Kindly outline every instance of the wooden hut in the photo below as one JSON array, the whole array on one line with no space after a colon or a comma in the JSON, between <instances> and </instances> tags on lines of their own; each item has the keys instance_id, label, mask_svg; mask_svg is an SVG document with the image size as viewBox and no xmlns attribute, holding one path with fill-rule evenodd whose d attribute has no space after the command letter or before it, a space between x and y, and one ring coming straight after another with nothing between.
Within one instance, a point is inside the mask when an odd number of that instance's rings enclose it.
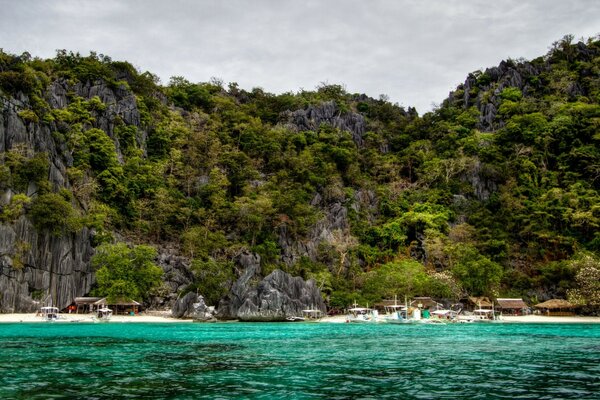
<instances>
[{"instance_id":1,"label":"wooden hut","mask_svg":"<svg viewBox=\"0 0 600 400\"><path fill-rule=\"evenodd\" d=\"M98 308L94 304L98 301L102 299L101 297L76 297L73 302L77 313L89 313L94 311Z\"/></svg>"},{"instance_id":2,"label":"wooden hut","mask_svg":"<svg viewBox=\"0 0 600 400\"><path fill-rule=\"evenodd\" d=\"M525 302L520 298L497 298L496 301L498 305L497 309L505 314L520 315L526 314L529 308Z\"/></svg>"},{"instance_id":3,"label":"wooden hut","mask_svg":"<svg viewBox=\"0 0 600 400\"><path fill-rule=\"evenodd\" d=\"M578 306L571 303L566 300L562 299L553 299L540 303L534 306L536 308L543 314L549 316L568 316L575 315L574 310Z\"/></svg>"},{"instance_id":4,"label":"wooden hut","mask_svg":"<svg viewBox=\"0 0 600 400\"><path fill-rule=\"evenodd\" d=\"M493 303L489 298L485 296L477 297L473 296L469 296L463 301L466 303L468 311L472 311L476 309L493 309Z\"/></svg>"},{"instance_id":5,"label":"wooden hut","mask_svg":"<svg viewBox=\"0 0 600 400\"><path fill-rule=\"evenodd\" d=\"M444 307L443 306L442 304L435 301L430 297L414 297L412 301L409 303L410 307L417 308L436 310Z\"/></svg>"},{"instance_id":6,"label":"wooden hut","mask_svg":"<svg viewBox=\"0 0 600 400\"><path fill-rule=\"evenodd\" d=\"M115 315L118 314L138 314L141 304L134 300L130 299L120 299L109 302L107 298L103 298L94 303L94 305L111 309Z\"/></svg>"}]
</instances>

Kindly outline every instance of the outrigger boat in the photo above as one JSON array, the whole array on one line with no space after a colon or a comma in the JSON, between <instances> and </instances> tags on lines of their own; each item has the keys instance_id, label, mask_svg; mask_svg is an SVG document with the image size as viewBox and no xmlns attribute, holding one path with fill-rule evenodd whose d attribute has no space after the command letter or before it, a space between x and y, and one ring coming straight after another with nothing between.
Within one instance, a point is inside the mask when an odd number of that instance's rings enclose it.
<instances>
[{"instance_id":1,"label":"outrigger boat","mask_svg":"<svg viewBox=\"0 0 600 400\"><path fill-rule=\"evenodd\" d=\"M498 320L493 309L476 309L469 315L465 314L461 314L457 316L458 322L465 323L485 323L498 321Z\"/></svg>"},{"instance_id":2,"label":"outrigger boat","mask_svg":"<svg viewBox=\"0 0 600 400\"><path fill-rule=\"evenodd\" d=\"M356 307L356 303L353 308L348 309L348 314L345 322L362 323L366 323L377 322L378 314L377 310L372 309L367 307L365 308L360 307Z\"/></svg>"},{"instance_id":3,"label":"outrigger boat","mask_svg":"<svg viewBox=\"0 0 600 400\"><path fill-rule=\"evenodd\" d=\"M395 296L393 305L384 305L384 310L385 314L378 318L378 322L397 324L410 323L410 319L408 315L408 305L401 305L397 304L397 297ZM406 298L405 301L407 303Z\"/></svg>"},{"instance_id":4,"label":"outrigger boat","mask_svg":"<svg viewBox=\"0 0 600 400\"><path fill-rule=\"evenodd\" d=\"M48 306L50 307L42 307L41 306L39 315L40 314L42 318L46 321L53 322L58 320L59 318L59 309L56 307L52 307Z\"/></svg>"},{"instance_id":5,"label":"outrigger boat","mask_svg":"<svg viewBox=\"0 0 600 400\"><path fill-rule=\"evenodd\" d=\"M407 316L407 308L402 305L387 305L389 306L384 306L385 314L380 317L379 321L385 323L399 324L406 323L410 323L410 319Z\"/></svg>"},{"instance_id":6,"label":"outrigger boat","mask_svg":"<svg viewBox=\"0 0 600 400\"><path fill-rule=\"evenodd\" d=\"M105 307L97 310L97 315L96 313L95 319L96 321L107 322L109 321L112 316L113 311L110 309Z\"/></svg>"}]
</instances>

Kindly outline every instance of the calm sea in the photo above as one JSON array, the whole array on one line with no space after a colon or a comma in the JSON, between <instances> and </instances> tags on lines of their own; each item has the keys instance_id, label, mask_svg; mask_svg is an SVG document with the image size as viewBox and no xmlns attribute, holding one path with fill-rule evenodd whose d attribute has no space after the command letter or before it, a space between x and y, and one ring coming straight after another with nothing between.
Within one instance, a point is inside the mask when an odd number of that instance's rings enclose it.
<instances>
[{"instance_id":1,"label":"calm sea","mask_svg":"<svg viewBox=\"0 0 600 400\"><path fill-rule=\"evenodd\" d=\"M423 399L446 398L493 399L600 399L600 325L562 325L466 324L438 326L416 325L373 325L300 323L138 324L111 323L105 324L50 323L46 324L0 324L0 399L88 398L93 399L134 398L236 398L290 399L313 398L338 399L364 398Z\"/></svg>"}]
</instances>

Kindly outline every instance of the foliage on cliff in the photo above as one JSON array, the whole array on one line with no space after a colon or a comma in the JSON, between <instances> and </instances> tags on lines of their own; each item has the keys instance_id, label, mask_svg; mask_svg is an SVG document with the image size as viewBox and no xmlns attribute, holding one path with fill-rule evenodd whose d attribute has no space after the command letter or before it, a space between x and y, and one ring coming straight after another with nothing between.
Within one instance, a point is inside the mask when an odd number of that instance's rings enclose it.
<instances>
[{"instance_id":1,"label":"foliage on cliff","mask_svg":"<svg viewBox=\"0 0 600 400\"><path fill-rule=\"evenodd\" d=\"M422 116L388 101L346 92L342 86L325 84L312 91L274 95L257 88L250 91L216 80L197 84L176 76L164 87L154 75L94 53L87 56L60 51L50 60L0 53L0 96L27 99L19 115L23 123L49 125L68 165L69 182L58 195L45 178L48 168L41 148L29 155L7 148L0 171L0 186L24 194L32 182L40 189L35 200L18 203L39 228L63 235L83 224L95 229L97 244L110 240L114 231L135 242L175 246L193 261L198 290L206 290L214 302L226 290L236 272L232 259L246 249L260 254L264 275L276 268L316 280L334 307L358 300L376 301L383 296L432 295L457 298L464 294L521 295L531 297L564 296L569 289L578 289L576 254L583 249L596 254L600 251L600 42L596 39L575 43L567 36L537 60L505 60L497 67L472 73L437 109ZM116 117L110 126L99 123L108 108L100 97L82 98L70 92L67 106L50 107L48 86L58 81L69 87L102 83L118 92L133 93L140 118L135 124ZM7 221L15 212L10 204L2 207L2 218Z\"/></svg>"}]
</instances>

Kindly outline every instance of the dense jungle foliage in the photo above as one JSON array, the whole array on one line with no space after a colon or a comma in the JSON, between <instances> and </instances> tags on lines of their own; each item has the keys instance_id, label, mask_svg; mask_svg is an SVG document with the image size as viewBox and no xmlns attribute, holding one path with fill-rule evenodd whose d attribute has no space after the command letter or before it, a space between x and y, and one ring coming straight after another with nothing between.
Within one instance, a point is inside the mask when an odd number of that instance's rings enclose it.
<instances>
[{"instance_id":1,"label":"dense jungle foliage","mask_svg":"<svg viewBox=\"0 0 600 400\"><path fill-rule=\"evenodd\" d=\"M275 95L256 88L250 91L216 80L196 84L175 76L164 87L152 73L140 73L131 64L93 53L86 57L60 50L53 60L0 53L0 95L27 100L19 115L25 123L51 126L57 146L69 155L68 185L54 188L47 179L52 154L15 147L3 153L0 168L0 189L12 188L17 195L0 210L0 221L8 222L25 213L38 228L60 236L87 226L95 230L94 240L107 260L112 253L107 244L116 240L174 248L190 259L196 283L188 289L201 291L213 305L225 294L238 272L234 257L247 249L260 255L263 275L277 268L318 282L331 307L404 295L425 295L455 299L465 295L522 296L534 301L552 297L567 297L587 304L600 304L600 149L600 41L596 38L577 43L567 36L552 46L546 55L532 60L506 60L498 67L474 72L432 112L421 115L385 100L345 92L344 86L324 84L314 90ZM133 91L141 117L138 125L126 123L117 116L109 133L95 122L106 106L98 96L87 100L70 93L68 106L54 109L48 105L48 86L57 79L73 84L102 81L116 91ZM324 123L312 130L298 130L290 122L289 113L333 103L337 116L361 115L366 129L359 141L351 132ZM282 257L289 243L315 243L316 254L298 252L291 260ZM327 216L333 204L345 208L345 224L327 230ZM25 195L32 181L39 188L34 196ZM161 275L151 267L154 281Z\"/></svg>"}]
</instances>

